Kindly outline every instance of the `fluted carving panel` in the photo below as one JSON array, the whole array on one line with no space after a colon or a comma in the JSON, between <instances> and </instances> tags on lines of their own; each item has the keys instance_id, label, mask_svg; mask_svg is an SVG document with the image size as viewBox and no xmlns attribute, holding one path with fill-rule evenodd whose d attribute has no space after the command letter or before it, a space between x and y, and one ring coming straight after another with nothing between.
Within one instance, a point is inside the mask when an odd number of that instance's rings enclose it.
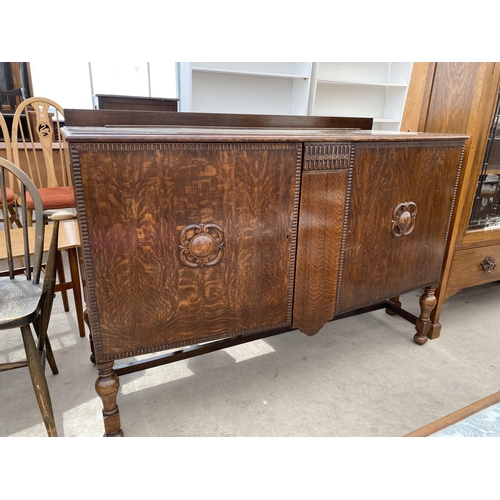
<instances>
[{"instance_id":1,"label":"fluted carving panel","mask_svg":"<svg viewBox=\"0 0 500 500\"><path fill-rule=\"evenodd\" d=\"M353 147L351 144L323 143L305 144L304 165L304 170L309 171L315 171L341 169L348 169L351 162L351 154Z\"/></svg>"}]
</instances>

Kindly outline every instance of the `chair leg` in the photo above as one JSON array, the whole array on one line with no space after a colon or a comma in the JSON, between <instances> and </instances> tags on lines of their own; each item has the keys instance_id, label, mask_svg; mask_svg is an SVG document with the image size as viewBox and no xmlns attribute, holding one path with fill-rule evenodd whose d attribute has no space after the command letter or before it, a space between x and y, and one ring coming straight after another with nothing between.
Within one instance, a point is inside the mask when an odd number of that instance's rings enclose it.
<instances>
[{"instance_id":1,"label":"chair leg","mask_svg":"<svg viewBox=\"0 0 500 500\"><path fill-rule=\"evenodd\" d=\"M35 344L30 326L26 325L21 327L21 329L28 365L33 386L40 410L47 432L50 437L56 437L57 433L53 411L48 387L41 361L39 352Z\"/></svg>"},{"instance_id":2,"label":"chair leg","mask_svg":"<svg viewBox=\"0 0 500 500\"><path fill-rule=\"evenodd\" d=\"M85 337L85 325L83 308L82 291L81 286L79 269L77 252L76 248L71 248L67 250L71 276L71 280L73 284L73 294L80 337Z\"/></svg>"},{"instance_id":3,"label":"chair leg","mask_svg":"<svg viewBox=\"0 0 500 500\"><path fill-rule=\"evenodd\" d=\"M44 335L41 334L40 327L41 329L40 321L36 321L34 324L35 332L38 338L38 344L37 348L41 356L45 356L46 361L48 362L52 372L55 375L59 373L59 372L51 346L47 333L46 331ZM51 311L48 311L49 316ZM43 313L47 315L47 312ZM45 353L42 352L45 350Z\"/></svg>"},{"instance_id":4,"label":"chair leg","mask_svg":"<svg viewBox=\"0 0 500 500\"><path fill-rule=\"evenodd\" d=\"M57 252L57 245L60 221L55 219L54 227L49 250L46 265L46 273L43 282L42 296L40 306L40 314L35 324L35 329L39 339L38 349L41 354L43 361L47 360L52 370L53 374L57 374L58 370L51 346L48 336L48 330L52 309L55 287L58 250Z\"/></svg>"},{"instance_id":5,"label":"chair leg","mask_svg":"<svg viewBox=\"0 0 500 500\"><path fill-rule=\"evenodd\" d=\"M65 284L66 282L65 278L64 265L62 258L62 252L57 250L57 272L60 284ZM64 307L64 311L67 312L70 310L69 305L67 293L66 289L62 289L60 290L63 302Z\"/></svg>"},{"instance_id":6,"label":"chair leg","mask_svg":"<svg viewBox=\"0 0 500 500\"><path fill-rule=\"evenodd\" d=\"M59 373L59 372L53 353L49 339L48 340L48 336L45 341L45 350L47 362L48 362L52 372L55 375Z\"/></svg>"}]
</instances>

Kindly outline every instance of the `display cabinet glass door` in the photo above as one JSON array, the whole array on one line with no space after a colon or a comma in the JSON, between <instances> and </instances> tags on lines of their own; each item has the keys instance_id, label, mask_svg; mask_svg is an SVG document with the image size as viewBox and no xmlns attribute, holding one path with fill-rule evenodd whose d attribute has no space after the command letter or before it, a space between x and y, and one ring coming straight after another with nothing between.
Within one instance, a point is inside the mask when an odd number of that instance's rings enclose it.
<instances>
[{"instance_id":1,"label":"display cabinet glass door","mask_svg":"<svg viewBox=\"0 0 500 500\"><path fill-rule=\"evenodd\" d=\"M497 227L500 229L500 124L499 120L500 114L500 94L499 94L489 136L481 173L478 180L478 186L469 223L469 229Z\"/></svg>"}]
</instances>

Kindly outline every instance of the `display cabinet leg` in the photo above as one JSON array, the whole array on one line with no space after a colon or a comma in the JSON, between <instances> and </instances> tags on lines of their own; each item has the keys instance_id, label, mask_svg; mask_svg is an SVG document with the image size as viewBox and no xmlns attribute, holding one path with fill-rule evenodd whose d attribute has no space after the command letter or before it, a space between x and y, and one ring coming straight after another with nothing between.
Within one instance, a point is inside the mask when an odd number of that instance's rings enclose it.
<instances>
[{"instance_id":1,"label":"display cabinet leg","mask_svg":"<svg viewBox=\"0 0 500 500\"><path fill-rule=\"evenodd\" d=\"M427 336L430 339L436 339L440 337L440 334L442 326L440 323L435 324L433 323L430 328L428 333Z\"/></svg>"},{"instance_id":2,"label":"display cabinet leg","mask_svg":"<svg viewBox=\"0 0 500 500\"><path fill-rule=\"evenodd\" d=\"M389 299L396 305L396 306L401 307L402 304L401 303L399 300L399 296ZM394 316L397 314L389 309L385 309L386 314L391 315L389 316Z\"/></svg>"},{"instance_id":3,"label":"display cabinet leg","mask_svg":"<svg viewBox=\"0 0 500 500\"><path fill-rule=\"evenodd\" d=\"M440 337L442 326L440 323L440 316L443 306L444 300L443 296L445 292L441 286L436 289L436 298L437 302L436 305L431 312L430 317L431 322L431 326L426 336L430 339L436 339Z\"/></svg>"},{"instance_id":4,"label":"display cabinet leg","mask_svg":"<svg viewBox=\"0 0 500 500\"><path fill-rule=\"evenodd\" d=\"M417 332L414 336L415 342L421 345L425 344L428 339L427 335L429 332L432 324L430 320L430 314L436 304L435 287L426 287L419 301L421 313L415 324L416 332Z\"/></svg>"},{"instance_id":5,"label":"display cabinet leg","mask_svg":"<svg viewBox=\"0 0 500 500\"><path fill-rule=\"evenodd\" d=\"M104 437L120 437L124 435L121 427L119 411L116 401L119 388L119 377L114 373L113 368L114 362L99 363L97 366L99 375L95 385L96 391L103 403L103 416L105 431Z\"/></svg>"}]
</instances>

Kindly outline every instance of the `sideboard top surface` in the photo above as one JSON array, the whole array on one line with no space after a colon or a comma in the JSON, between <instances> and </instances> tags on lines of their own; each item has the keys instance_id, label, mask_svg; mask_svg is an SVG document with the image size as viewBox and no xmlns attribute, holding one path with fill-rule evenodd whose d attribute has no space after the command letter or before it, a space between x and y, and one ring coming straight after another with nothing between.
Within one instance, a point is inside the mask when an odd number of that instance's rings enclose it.
<instances>
[{"instance_id":1,"label":"sideboard top surface","mask_svg":"<svg viewBox=\"0 0 500 500\"><path fill-rule=\"evenodd\" d=\"M465 135L413 132L398 132L344 129L250 128L202 127L192 126L188 127L166 126L120 126L90 127L68 126L63 128L63 134L66 140L71 143L88 142L112 142L116 141L125 142L188 142L199 141L222 142L356 142L404 141L435 140L441 141L454 140L464 140L469 137Z\"/></svg>"}]
</instances>

